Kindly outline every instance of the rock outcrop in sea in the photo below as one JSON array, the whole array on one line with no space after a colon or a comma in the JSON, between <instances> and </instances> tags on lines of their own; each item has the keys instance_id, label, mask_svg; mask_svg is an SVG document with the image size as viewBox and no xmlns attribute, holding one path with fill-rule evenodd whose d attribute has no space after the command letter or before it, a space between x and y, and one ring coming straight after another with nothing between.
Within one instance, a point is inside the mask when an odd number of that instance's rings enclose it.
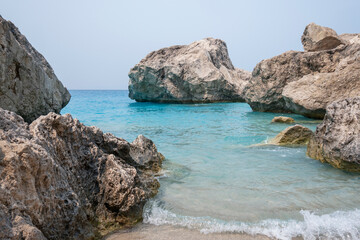
<instances>
[{"instance_id":1,"label":"rock outcrop in sea","mask_svg":"<svg viewBox=\"0 0 360 240\"><path fill-rule=\"evenodd\" d=\"M322 162L326 162L337 168L346 170L360 172L360 97L356 97L354 98L349 98L335 102L329 105L326 110L326 114L322 123L318 125L314 135L311 139L308 145L307 153L309 157L319 160Z\"/></svg>"},{"instance_id":2,"label":"rock outcrop in sea","mask_svg":"<svg viewBox=\"0 0 360 240\"><path fill-rule=\"evenodd\" d=\"M59 113L62 108L70 101L70 95L68 91L57 78L52 68L46 60L27 40L19 31L17 27L12 22L4 20L0 15L0 107L17 113L23 117L29 123L37 118L41 115L45 115L51 112Z\"/></svg>"},{"instance_id":3,"label":"rock outcrop in sea","mask_svg":"<svg viewBox=\"0 0 360 240\"><path fill-rule=\"evenodd\" d=\"M156 194L159 184L154 175L159 169L164 158L157 150L152 141L140 135L132 144L109 133L104 133L98 128L85 126L68 114L62 116L54 113L50 113L35 120L29 125L19 115L6 110L0 109L0 239L23 239L27 240L54 239L92 239L100 236L120 226L133 224L141 220L143 207L147 199Z\"/></svg>"},{"instance_id":4,"label":"rock outcrop in sea","mask_svg":"<svg viewBox=\"0 0 360 240\"><path fill-rule=\"evenodd\" d=\"M244 89L246 102L251 106L254 111L271 112L291 112L301 114L308 117L321 119L324 117L326 106L334 101L350 97L354 97L360 95L360 34L349 34L337 35L334 30L313 24L307 26L302 37L302 42L304 46L305 52L289 51L270 59L264 60L257 64L252 73L252 77Z\"/></svg>"},{"instance_id":5,"label":"rock outcrop in sea","mask_svg":"<svg viewBox=\"0 0 360 240\"><path fill-rule=\"evenodd\" d=\"M292 118L290 117L280 116L276 116L278 117L274 117L271 122L274 123L293 123L296 121Z\"/></svg>"},{"instance_id":6,"label":"rock outcrop in sea","mask_svg":"<svg viewBox=\"0 0 360 240\"><path fill-rule=\"evenodd\" d=\"M149 54L130 70L129 77L129 97L140 102L148 101L157 102L162 102L185 103L235 101L244 101L244 95L243 90L251 76L250 72L235 68L230 60L225 42L219 39L207 38L187 45L164 48Z\"/></svg>"},{"instance_id":7,"label":"rock outcrop in sea","mask_svg":"<svg viewBox=\"0 0 360 240\"><path fill-rule=\"evenodd\" d=\"M308 144L309 141L313 134L313 133L310 129L300 125L296 124L296 125L288 127L279 133L275 138L270 140L268 144L281 145L304 145Z\"/></svg>"}]
</instances>

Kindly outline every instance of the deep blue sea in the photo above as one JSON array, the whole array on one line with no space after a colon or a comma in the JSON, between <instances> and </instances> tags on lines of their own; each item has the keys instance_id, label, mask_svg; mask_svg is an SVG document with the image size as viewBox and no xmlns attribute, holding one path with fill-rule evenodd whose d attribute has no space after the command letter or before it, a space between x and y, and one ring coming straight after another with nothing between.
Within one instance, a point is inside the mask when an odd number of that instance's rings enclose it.
<instances>
[{"instance_id":1,"label":"deep blue sea","mask_svg":"<svg viewBox=\"0 0 360 240\"><path fill-rule=\"evenodd\" d=\"M290 124L271 123L272 118L280 114L253 112L247 103L176 104L138 103L129 99L127 91L95 91L76 90L70 91L72 96L70 103L62 110L62 114L69 113L87 125L94 125L105 131L132 142L140 133L154 141L158 149L166 158L163 167L163 174L160 178L160 193L147 204L144 215L144 222L149 224L179 226L197 230L208 234L220 232L256 234L262 234L273 238L288 239L298 236L308 239L356 239L360 238L360 199L358 191L360 187L360 176L335 169L327 164L323 164L306 156L306 147L283 147L264 144ZM295 119L299 123L314 130L319 122L294 114L284 114Z\"/></svg>"}]
</instances>

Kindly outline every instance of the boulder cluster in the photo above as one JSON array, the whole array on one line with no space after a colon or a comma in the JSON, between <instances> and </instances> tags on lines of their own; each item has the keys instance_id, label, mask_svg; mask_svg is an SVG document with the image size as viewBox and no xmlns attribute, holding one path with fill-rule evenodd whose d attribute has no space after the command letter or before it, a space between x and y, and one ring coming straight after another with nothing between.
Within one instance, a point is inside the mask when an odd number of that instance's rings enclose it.
<instances>
[{"instance_id":1,"label":"boulder cluster","mask_svg":"<svg viewBox=\"0 0 360 240\"><path fill-rule=\"evenodd\" d=\"M287 128L269 143L278 145L299 144L309 144L308 155L312 157L331 164L336 167L352 171L360 171L360 147L358 142L360 125L360 118L358 108L360 92L360 34L343 34L339 35L332 29L311 23L304 30L301 40L305 51L289 51L269 59L264 60L257 64L251 74L233 67L225 44L222 40L209 38L198 41L186 46L175 46L152 52L131 69L129 75L129 97L138 101L169 102L197 102L244 101L248 103L254 111L285 113L296 113L312 118L325 120L318 127L314 134L308 129L298 125ZM290 118L278 117L272 121L279 123L291 123L295 121Z\"/></svg>"},{"instance_id":2,"label":"boulder cluster","mask_svg":"<svg viewBox=\"0 0 360 240\"><path fill-rule=\"evenodd\" d=\"M121 226L133 224L141 220L143 207L146 201L157 193L159 186L156 176L164 158L157 150L153 142L141 135L132 143L108 133L104 133L98 128L85 126L68 114L59 116L60 110L70 101L70 94L57 78L52 68L42 55L36 51L14 25L0 17L0 239L95 239ZM185 46L173 46L152 52L130 70L129 96L137 101L184 103L213 102L247 102L254 111L295 113L314 118L324 118L315 133L299 125L289 127L279 134L271 143L280 145L295 144L308 144L308 156L326 162L338 168L360 172L360 34L337 34L334 30L311 23L307 26L301 39L306 52L290 51L258 63L252 73L233 67L225 42L219 39L207 38ZM294 119L279 116L272 122L293 123Z\"/></svg>"},{"instance_id":3,"label":"boulder cluster","mask_svg":"<svg viewBox=\"0 0 360 240\"><path fill-rule=\"evenodd\" d=\"M143 206L148 199L156 194L159 187L156 175L164 158L157 150L153 142L141 135L132 143L108 133L104 133L98 128L85 126L68 114L62 116L57 114L71 99L68 91L57 78L52 68L42 55L37 52L13 24L0 16L0 239L15 239L35 240L44 239L96 239L121 226L134 224L142 218Z\"/></svg>"}]
</instances>

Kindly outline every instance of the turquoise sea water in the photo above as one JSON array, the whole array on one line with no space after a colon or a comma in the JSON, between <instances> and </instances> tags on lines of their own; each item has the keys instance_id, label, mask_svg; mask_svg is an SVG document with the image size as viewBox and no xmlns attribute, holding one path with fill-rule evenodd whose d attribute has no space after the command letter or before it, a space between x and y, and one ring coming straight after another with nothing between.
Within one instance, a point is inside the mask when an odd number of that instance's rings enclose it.
<instances>
[{"instance_id":1,"label":"turquoise sea water","mask_svg":"<svg viewBox=\"0 0 360 240\"><path fill-rule=\"evenodd\" d=\"M166 224L185 227L198 230L204 233L225 232L239 232L251 234L260 234L281 239L289 239L298 236L308 239L322 238L327 239L360 239L360 200L358 192L360 185L360 175L341 171L306 156L306 147L283 147L267 145L254 145L264 143L291 124L278 124L270 123L273 117L280 114L252 112L251 108L245 103L179 104L136 103L127 97L128 91L71 91L72 98L68 106L62 110L62 114L70 113L86 125L94 125L106 132L110 132L131 142L140 134L152 139L165 157L163 176L159 178L161 185L159 195L147 204L144 215L144 222L156 225ZM294 114L284 114L294 118L296 122L314 130L319 122Z\"/></svg>"}]
</instances>

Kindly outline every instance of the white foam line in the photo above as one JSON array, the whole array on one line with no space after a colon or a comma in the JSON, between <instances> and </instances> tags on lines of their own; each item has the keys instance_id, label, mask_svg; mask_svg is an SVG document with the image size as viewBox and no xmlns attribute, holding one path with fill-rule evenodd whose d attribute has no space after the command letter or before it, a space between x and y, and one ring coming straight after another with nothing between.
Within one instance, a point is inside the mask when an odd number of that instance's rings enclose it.
<instances>
[{"instance_id":1,"label":"white foam line","mask_svg":"<svg viewBox=\"0 0 360 240\"><path fill-rule=\"evenodd\" d=\"M155 200L144 210L144 222L156 225L169 225L185 227L191 229L197 229L204 234L215 233L244 233L252 235L256 235L260 234L272 238L284 240L289 240L295 237L301 237L306 240L325 239L343 239L345 240L360 239L360 210L356 209L352 211L337 211L330 214L318 215L309 211L304 210L299 212L303 215L304 221L299 221L293 220L285 221L274 219L264 220L254 224L238 222L226 222L221 220L213 219L209 217L194 217L177 215L161 207L159 202Z\"/></svg>"}]
</instances>

